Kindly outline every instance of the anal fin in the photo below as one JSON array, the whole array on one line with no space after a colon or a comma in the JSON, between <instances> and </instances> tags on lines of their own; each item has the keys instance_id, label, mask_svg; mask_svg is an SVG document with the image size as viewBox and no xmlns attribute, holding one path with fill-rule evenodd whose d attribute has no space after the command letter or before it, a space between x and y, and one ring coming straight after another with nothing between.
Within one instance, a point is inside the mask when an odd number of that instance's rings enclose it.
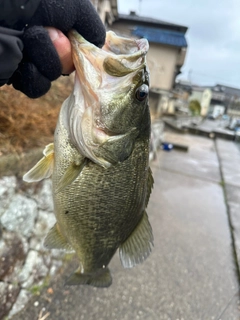
<instances>
[{"instance_id":1,"label":"anal fin","mask_svg":"<svg viewBox=\"0 0 240 320\"><path fill-rule=\"evenodd\" d=\"M50 249L59 249L71 251L73 250L71 246L67 241L63 235L61 234L57 223L50 229L44 241L44 246Z\"/></svg>"},{"instance_id":2,"label":"anal fin","mask_svg":"<svg viewBox=\"0 0 240 320\"><path fill-rule=\"evenodd\" d=\"M111 274L109 268L98 269L95 273L88 274L82 273L81 274L78 270L69 277L65 284L68 285L90 285L96 287L109 287L112 283L112 279Z\"/></svg>"},{"instance_id":3,"label":"anal fin","mask_svg":"<svg viewBox=\"0 0 240 320\"><path fill-rule=\"evenodd\" d=\"M139 223L132 233L119 248L119 254L121 262L124 268L131 268L138 264L143 262L150 254L152 250L153 242L153 238L152 229L148 219L147 213L144 212L143 216Z\"/></svg>"}]
</instances>

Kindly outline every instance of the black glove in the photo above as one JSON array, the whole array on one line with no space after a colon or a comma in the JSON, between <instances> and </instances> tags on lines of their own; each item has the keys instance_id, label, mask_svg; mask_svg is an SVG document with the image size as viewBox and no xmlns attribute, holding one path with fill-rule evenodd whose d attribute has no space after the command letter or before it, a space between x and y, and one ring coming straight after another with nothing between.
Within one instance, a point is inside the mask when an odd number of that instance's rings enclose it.
<instances>
[{"instance_id":1,"label":"black glove","mask_svg":"<svg viewBox=\"0 0 240 320\"><path fill-rule=\"evenodd\" d=\"M105 43L105 29L95 9L89 0L41 0L38 8L28 25L22 37L22 40L24 45L23 58L18 68L10 79L8 84L12 84L14 88L21 91L31 98L38 98L47 92L51 86L51 82L59 77L62 72L62 66L56 50L43 26L55 27L67 35L68 31L74 28L86 39L91 42L100 47Z\"/></svg>"}]
</instances>

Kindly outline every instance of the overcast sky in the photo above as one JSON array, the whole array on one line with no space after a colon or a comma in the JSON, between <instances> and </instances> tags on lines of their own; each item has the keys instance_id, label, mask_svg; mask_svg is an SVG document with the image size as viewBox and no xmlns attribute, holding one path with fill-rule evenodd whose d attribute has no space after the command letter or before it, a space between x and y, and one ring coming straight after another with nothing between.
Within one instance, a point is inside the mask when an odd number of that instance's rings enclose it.
<instances>
[{"instance_id":1,"label":"overcast sky","mask_svg":"<svg viewBox=\"0 0 240 320\"><path fill-rule=\"evenodd\" d=\"M189 28L187 32L186 37L188 44L188 51L184 66L182 68L182 75L178 78L189 79L194 83L205 85L212 85L218 83L240 88L240 0L140 0L118 0L118 7L119 13L128 13L132 10L136 11L138 15L149 17L186 26Z\"/></svg>"}]
</instances>

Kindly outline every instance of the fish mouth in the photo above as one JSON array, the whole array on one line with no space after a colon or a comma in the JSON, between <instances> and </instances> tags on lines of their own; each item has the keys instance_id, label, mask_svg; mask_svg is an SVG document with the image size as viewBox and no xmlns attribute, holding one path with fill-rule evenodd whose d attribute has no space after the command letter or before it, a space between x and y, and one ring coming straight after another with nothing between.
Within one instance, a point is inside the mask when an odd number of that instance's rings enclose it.
<instances>
[{"instance_id":1,"label":"fish mouth","mask_svg":"<svg viewBox=\"0 0 240 320\"><path fill-rule=\"evenodd\" d=\"M149 48L148 41L145 39L130 39L118 36L112 31L108 31L106 34L106 39L103 47L99 48L86 40L79 34L75 30L71 30L68 35L72 46L73 61L78 75L79 75L81 81L92 80L92 76L87 77L89 71L92 69L90 65L98 72L102 72L104 75L103 69L109 76L121 77L138 70L144 66L145 58ZM94 71L94 76L98 76L95 73Z\"/></svg>"},{"instance_id":2,"label":"fish mouth","mask_svg":"<svg viewBox=\"0 0 240 320\"><path fill-rule=\"evenodd\" d=\"M149 47L147 39L129 39L118 36L112 31L106 32L106 40L103 48L99 48L86 40L79 34L75 30L71 30L68 35L72 48L72 55L75 68L75 82L73 94L75 98L75 103L71 108L69 118L71 123L69 123L69 129L72 142L76 146L80 153L104 167L111 166L108 162L95 156L94 150L116 133L110 132L101 119L101 107L103 95L111 97L116 92L123 94L128 91L133 82L134 76L146 67L146 57Z\"/></svg>"},{"instance_id":3,"label":"fish mouth","mask_svg":"<svg viewBox=\"0 0 240 320\"><path fill-rule=\"evenodd\" d=\"M76 75L82 86L86 100L89 100L90 96L94 97L97 101L97 91L102 90L114 91L116 86L126 88L137 71L143 69L146 64L146 55L149 48L148 41L145 39L129 39L118 36L112 31L107 31L105 43L102 49L87 41L79 34L75 30L71 30L69 34L69 38L71 42L73 60L76 71Z\"/></svg>"}]
</instances>

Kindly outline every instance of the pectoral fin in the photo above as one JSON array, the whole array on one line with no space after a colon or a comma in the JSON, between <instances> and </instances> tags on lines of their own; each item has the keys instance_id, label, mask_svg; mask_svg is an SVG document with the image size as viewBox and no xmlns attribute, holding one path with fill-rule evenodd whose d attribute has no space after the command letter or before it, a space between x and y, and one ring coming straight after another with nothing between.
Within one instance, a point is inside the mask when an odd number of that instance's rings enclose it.
<instances>
[{"instance_id":1,"label":"pectoral fin","mask_svg":"<svg viewBox=\"0 0 240 320\"><path fill-rule=\"evenodd\" d=\"M44 241L44 246L50 249L61 249L68 250L72 251L73 250L71 246L67 241L60 231L57 222L50 230L47 235Z\"/></svg>"},{"instance_id":2,"label":"pectoral fin","mask_svg":"<svg viewBox=\"0 0 240 320\"><path fill-rule=\"evenodd\" d=\"M61 178L59 182L58 186L55 191L56 194L63 190L75 180L79 175L89 160L86 158L85 158L79 163L73 162L67 169L63 176Z\"/></svg>"},{"instance_id":3,"label":"pectoral fin","mask_svg":"<svg viewBox=\"0 0 240 320\"><path fill-rule=\"evenodd\" d=\"M26 182L35 182L40 181L43 179L48 178L52 175L54 162L54 144L52 143L48 145L47 145L44 150L43 152L44 156L34 167L23 176L23 180Z\"/></svg>"},{"instance_id":4,"label":"pectoral fin","mask_svg":"<svg viewBox=\"0 0 240 320\"><path fill-rule=\"evenodd\" d=\"M132 233L127 239L119 248L119 254L121 262L124 268L130 268L144 261L149 255L151 251L153 244L153 238L152 229L148 219L147 213L145 211L141 220L135 229Z\"/></svg>"}]
</instances>

